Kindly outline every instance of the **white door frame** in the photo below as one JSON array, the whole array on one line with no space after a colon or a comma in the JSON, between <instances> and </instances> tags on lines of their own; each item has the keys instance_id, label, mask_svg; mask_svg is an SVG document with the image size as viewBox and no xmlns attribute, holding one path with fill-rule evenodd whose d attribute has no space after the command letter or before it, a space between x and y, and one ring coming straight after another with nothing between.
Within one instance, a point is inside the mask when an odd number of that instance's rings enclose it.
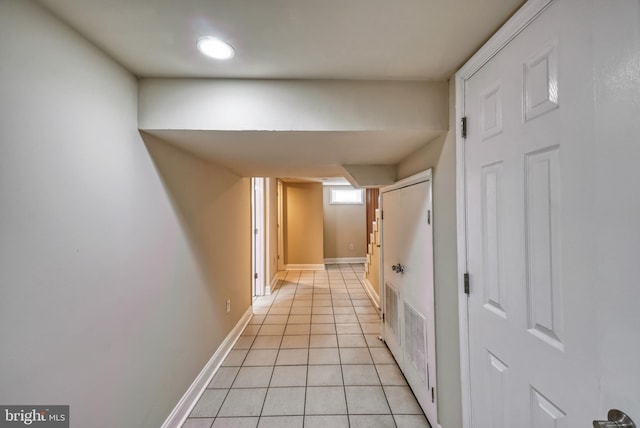
<instances>
[{"instance_id":1,"label":"white door frame","mask_svg":"<svg viewBox=\"0 0 640 428\"><path fill-rule=\"evenodd\" d=\"M283 250L284 246L283 227L283 208L284 210L283 201L283 182L279 179L277 179L277 241L277 271L284 271L284 255Z\"/></svg>"},{"instance_id":2,"label":"white door frame","mask_svg":"<svg viewBox=\"0 0 640 428\"><path fill-rule=\"evenodd\" d=\"M469 331L468 316L468 296L464 291L464 275L467 271L466 190L465 161L465 149L461 126L456 126L456 135L457 226L459 313L460 354L463 428L472 428L471 408ZM465 81L472 77L475 73L544 11L548 7L556 0L528 0L491 38L455 75L455 101L456 123L461 124L462 118L466 116L465 107Z\"/></svg>"},{"instance_id":3,"label":"white door frame","mask_svg":"<svg viewBox=\"0 0 640 428\"><path fill-rule=\"evenodd\" d=\"M252 295L257 296L261 296L265 294L266 275L265 274L266 245L265 232L265 179L260 177L253 177L251 180L252 221Z\"/></svg>"}]
</instances>

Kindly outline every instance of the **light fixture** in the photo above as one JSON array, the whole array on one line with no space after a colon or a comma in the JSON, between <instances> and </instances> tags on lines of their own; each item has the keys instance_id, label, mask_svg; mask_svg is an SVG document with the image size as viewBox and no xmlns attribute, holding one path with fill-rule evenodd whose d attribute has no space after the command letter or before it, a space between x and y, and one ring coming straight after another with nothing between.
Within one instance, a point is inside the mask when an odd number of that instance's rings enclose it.
<instances>
[{"instance_id":1,"label":"light fixture","mask_svg":"<svg viewBox=\"0 0 640 428\"><path fill-rule=\"evenodd\" d=\"M222 60L229 59L233 57L235 53L233 47L227 43L217 38L211 37L203 37L198 40L197 45L199 51L203 54L209 57Z\"/></svg>"}]
</instances>

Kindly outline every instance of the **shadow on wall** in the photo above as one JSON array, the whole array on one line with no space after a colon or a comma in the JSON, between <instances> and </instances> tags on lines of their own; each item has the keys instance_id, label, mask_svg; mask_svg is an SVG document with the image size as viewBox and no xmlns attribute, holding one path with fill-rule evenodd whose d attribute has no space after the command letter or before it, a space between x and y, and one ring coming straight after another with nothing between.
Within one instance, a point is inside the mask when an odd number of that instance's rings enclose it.
<instances>
[{"instance_id":1,"label":"shadow on wall","mask_svg":"<svg viewBox=\"0 0 640 428\"><path fill-rule=\"evenodd\" d=\"M443 149L448 137L449 133L445 133L433 139L401 161L397 166L397 179L400 180L425 170L429 168L433 168L434 175L440 164Z\"/></svg>"},{"instance_id":2,"label":"shadow on wall","mask_svg":"<svg viewBox=\"0 0 640 428\"><path fill-rule=\"evenodd\" d=\"M250 259L250 179L240 177L226 169L196 157L150 135L141 132L144 141L189 243L190 251L197 262L201 277L199 282L206 287L206 292L211 298L216 329L213 333L216 338L215 342L219 344L251 304L250 278L251 272ZM174 269L176 276L180 277L182 260L176 259ZM226 312L226 299L232 301L230 317Z\"/></svg>"}]
</instances>

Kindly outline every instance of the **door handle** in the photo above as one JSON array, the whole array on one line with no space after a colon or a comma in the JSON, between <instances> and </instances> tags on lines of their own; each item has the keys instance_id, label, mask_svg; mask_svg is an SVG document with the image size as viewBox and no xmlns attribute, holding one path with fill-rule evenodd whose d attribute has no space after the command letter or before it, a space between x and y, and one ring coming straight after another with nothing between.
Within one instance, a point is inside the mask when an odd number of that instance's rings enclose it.
<instances>
[{"instance_id":1,"label":"door handle","mask_svg":"<svg viewBox=\"0 0 640 428\"><path fill-rule=\"evenodd\" d=\"M608 421L593 421L593 428L636 428L636 425L630 417L623 412L619 410L615 409L610 409L607 416L608 417Z\"/></svg>"},{"instance_id":2,"label":"door handle","mask_svg":"<svg viewBox=\"0 0 640 428\"><path fill-rule=\"evenodd\" d=\"M400 273L400 274L404 273L404 266L399 263L396 265L392 265L392 271L397 272L395 273Z\"/></svg>"}]
</instances>

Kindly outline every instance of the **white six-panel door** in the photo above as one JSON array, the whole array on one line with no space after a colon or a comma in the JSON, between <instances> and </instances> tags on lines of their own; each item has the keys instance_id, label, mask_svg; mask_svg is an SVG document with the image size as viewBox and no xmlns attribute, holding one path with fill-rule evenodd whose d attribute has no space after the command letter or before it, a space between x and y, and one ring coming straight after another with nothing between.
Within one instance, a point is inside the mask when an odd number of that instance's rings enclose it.
<instances>
[{"instance_id":1,"label":"white six-panel door","mask_svg":"<svg viewBox=\"0 0 640 428\"><path fill-rule=\"evenodd\" d=\"M567 0L555 2L465 83L465 106L468 134L465 145L466 159L468 266L471 285L469 300L469 332L472 420L475 428L549 427L562 428L585 428L590 426L598 403L598 355L596 351L596 292L588 283L594 242L585 212L589 212L592 201L593 161L587 147L591 137L587 124L593 120L591 55L589 33L590 21L581 15L585 10L580 1Z\"/></svg>"},{"instance_id":2,"label":"white six-panel door","mask_svg":"<svg viewBox=\"0 0 640 428\"><path fill-rule=\"evenodd\" d=\"M466 426L477 428L527 427L581 428L592 427L592 421L606 419L607 410L618 407L640 422L640 339L640 311L636 310L640 296L640 220L640 194L637 190L634 168L640 161L640 1L558 0L544 3L545 9L486 63L464 77L464 113L467 118L467 137L462 143L464 174L461 259L466 261L471 283L467 303L470 412ZM544 5L542 1L531 1L525 6Z\"/></svg>"}]
</instances>

